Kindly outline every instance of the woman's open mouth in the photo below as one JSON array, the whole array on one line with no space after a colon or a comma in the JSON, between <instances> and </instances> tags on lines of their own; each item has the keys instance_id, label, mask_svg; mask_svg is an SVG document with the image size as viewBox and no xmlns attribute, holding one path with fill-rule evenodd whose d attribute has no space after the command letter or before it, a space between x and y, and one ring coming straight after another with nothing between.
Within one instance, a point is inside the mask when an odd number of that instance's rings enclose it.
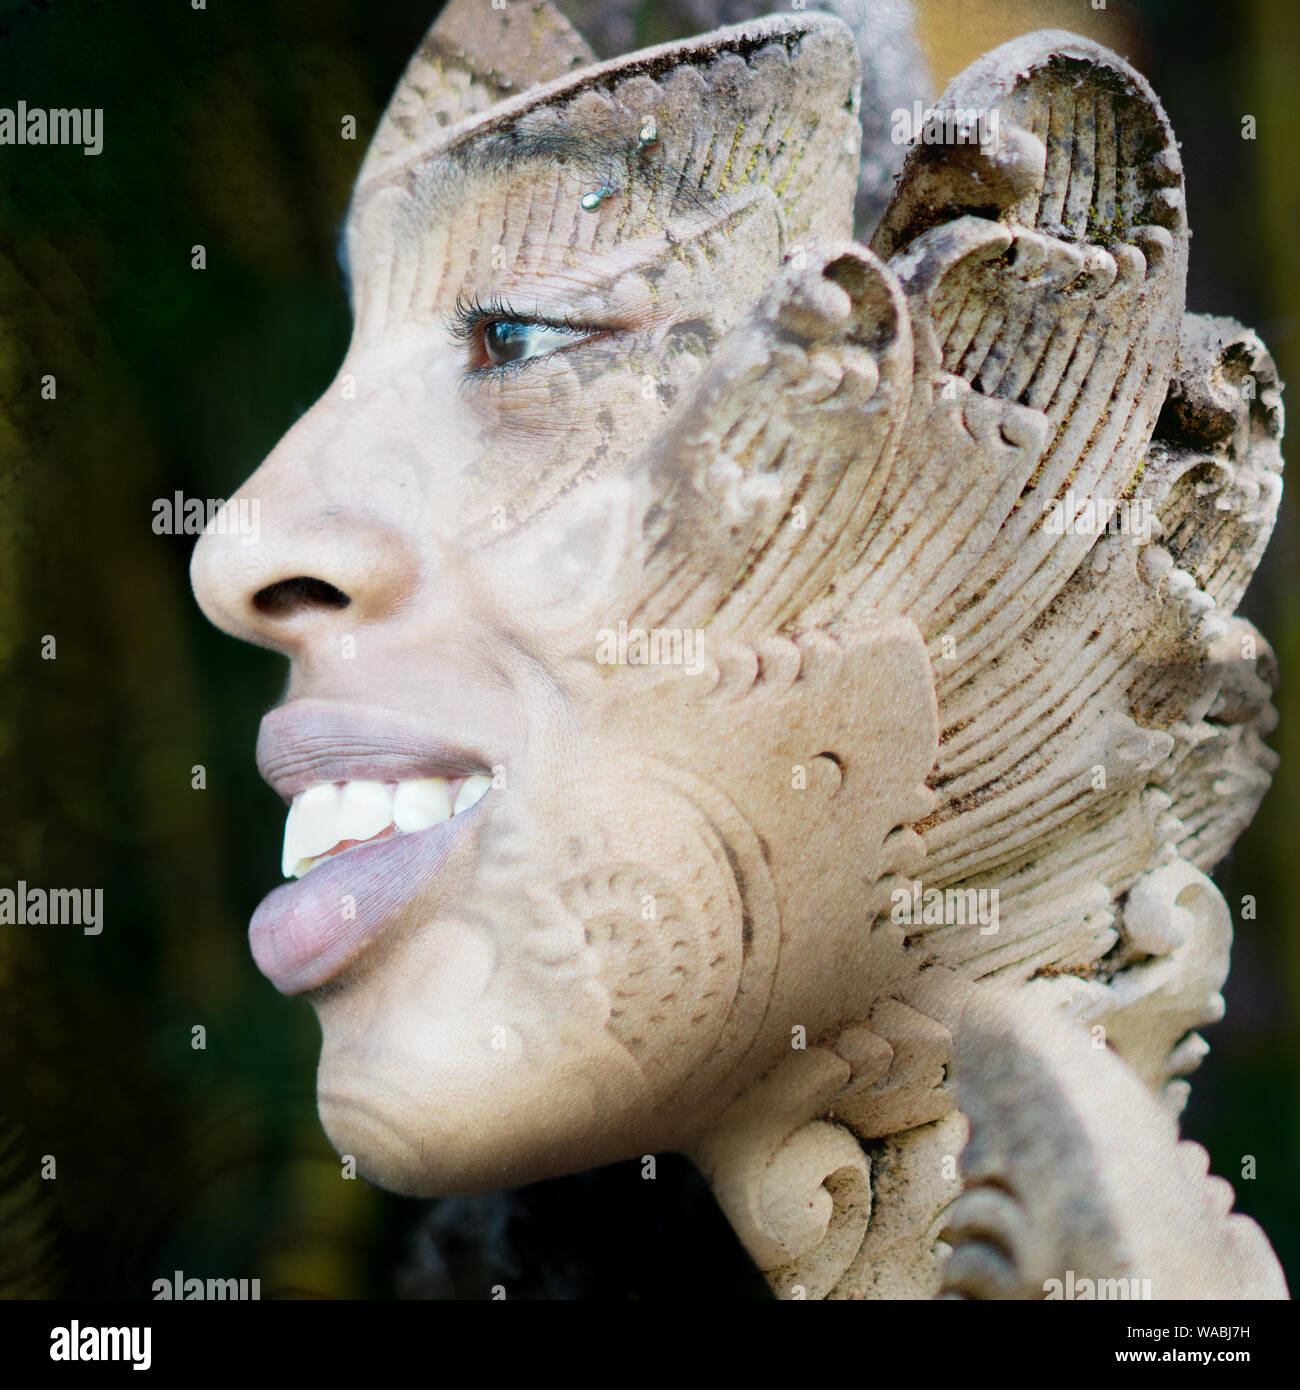
<instances>
[{"instance_id":1,"label":"woman's open mouth","mask_svg":"<svg viewBox=\"0 0 1300 1390\"><path fill-rule=\"evenodd\" d=\"M469 814L493 787L484 759L436 740L416 720L387 711L303 699L271 712L262 723L257 759L264 778L289 802L281 868L295 880L269 893L254 913L248 932L256 965L285 994L295 994L321 987L349 967L390 922L400 920L420 896L439 890L435 879L452 853L481 822L483 813Z\"/></svg>"},{"instance_id":2,"label":"woman's open mouth","mask_svg":"<svg viewBox=\"0 0 1300 1390\"><path fill-rule=\"evenodd\" d=\"M469 777L413 779L399 782L355 781L340 783L318 783L295 796L286 820L282 870L285 877L301 878L322 862L358 846L397 835L421 832L469 810L491 788L491 778L480 773Z\"/></svg>"}]
</instances>

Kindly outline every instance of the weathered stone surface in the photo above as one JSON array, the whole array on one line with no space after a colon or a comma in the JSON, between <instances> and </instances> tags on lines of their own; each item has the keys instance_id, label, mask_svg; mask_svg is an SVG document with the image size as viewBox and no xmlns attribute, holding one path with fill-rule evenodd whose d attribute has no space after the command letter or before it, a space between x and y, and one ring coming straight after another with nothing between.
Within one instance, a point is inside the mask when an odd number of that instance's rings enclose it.
<instances>
[{"instance_id":1,"label":"weathered stone surface","mask_svg":"<svg viewBox=\"0 0 1300 1390\"><path fill-rule=\"evenodd\" d=\"M861 186L858 42L822 14L764 19L601 63L548 5L451 2L412 63L360 174L347 234L358 326L341 378L246 486L294 519L282 548L254 558L210 535L195 556L195 589L217 621L304 661L299 693L349 690L310 645L330 615L290 629L249 597L306 574L346 595L384 685L367 697L449 722L506 769L465 842L413 910L332 978L288 970L270 933L263 965L289 993L311 987L324 1032L320 1109L331 1138L377 1181L407 1193L482 1190L666 1148L691 1154L775 1290L789 1297L1053 1297L1054 1281L1149 1280L1152 1297L1285 1297L1276 1258L1175 1125L1227 972L1232 917L1208 874L1252 816L1272 774L1271 653L1235 608L1268 540L1280 493L1281 388L1265 348L1236 323L1184 315L1188 237L1178 143L1150 86L1116 55L1065 33L1030 34L987 55L955 80L937 106L942 141L915 143L869 246L851 239ZM483 323L560 334L560 347L511 371L483 363Z\"/></svg>"}]
</instances>

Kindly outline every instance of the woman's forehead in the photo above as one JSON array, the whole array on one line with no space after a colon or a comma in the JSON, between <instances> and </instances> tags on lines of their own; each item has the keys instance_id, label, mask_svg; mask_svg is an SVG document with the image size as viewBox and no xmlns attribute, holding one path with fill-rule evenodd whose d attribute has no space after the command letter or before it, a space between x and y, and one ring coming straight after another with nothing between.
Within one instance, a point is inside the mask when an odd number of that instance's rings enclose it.
<instances>
[{"instance_id":1,"label":"woman's forehead","mask_svg":"<svg viewBox=\"0 0 1300 1390\"><path fill-rule=\"evenodd\" d=\"M607 199L619 196L669 211L677 195L683 172L662 157L650 157L644 146L598 129L566 129L560 119L533 128L526 139L504 140L489 131L430 156L416 157L380 182L359 186L348 220L360 230L377 201L381 201L389 217L424 223L453 220L467 205L496 201L502 204L545 188L572 196L586 213L596 213Z\"/></svg>"},{"instance_id":2,"label":"woman's forehead","mask_svg":"<svg viewBox=\"0 0 1300 1390\"><path fill-rule=\"evenodd\" d=\"M438 158L414 173L409 187L393 181L353 206L345 234L346 274L355 287L354 308L378 294L391 304L394 282L409 287L409 305L416 316L445 306L462 288L478 285L506 292L514 281L527 291L538 277L549 277L566 303L549 306L569 313L619 310L615 296L600 304L628 274L644 276L651 300L681 283L696 282L700 295L712 295L738 254L753 266L776 267L783 251L781 221L775 194L762 184L743 187L734 193L674 200L672 186L677 174L652 165L612 170L605 148L597 142L563 162L542 155Z\"/></svg>"},{"instance_id":3,"label":"woman's forehead","mask_svg":"<svg viewBox=\"0 0 1300 1390\"><path fill-rule=\"evenodd\" d=\"M601 224L594 240L610 239L610 204L618 208L617 239L648 219L663 225L684 214L705 218L732 214L736 198L762 190L775 201L789 241L849 234L858 167L857 56L848 30L823 16L774 18L642 52L631 59L599 64L564 41L568 27L522 55L507 48L520 36L503 32L500 54L482 30L504 22L499 11L471 17L462 2L453 0L416 54L373 140L353 196L348 235L353 252L376 200L406 219L405 234L454 219L467 202L479 203L489 217L494 200L548 186ZM546 240L570 234L581 244L584 229L572 225L566 205Z\"/></svg>"}]
</instances>

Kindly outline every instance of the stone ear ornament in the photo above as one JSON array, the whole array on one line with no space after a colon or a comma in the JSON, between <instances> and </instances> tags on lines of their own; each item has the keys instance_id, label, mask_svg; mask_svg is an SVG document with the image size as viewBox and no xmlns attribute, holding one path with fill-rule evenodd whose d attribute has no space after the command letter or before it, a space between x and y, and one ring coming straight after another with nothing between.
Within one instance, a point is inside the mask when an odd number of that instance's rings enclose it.
<instances>
[{"instance_id":1,"label":"stone ear ornament","mask_svg":"<svg viewBox=\"0 0 1300 1390\"><path fill-rule=\"evenodd\" d=\"M1058 1298L1067 1281L1144 1280L1152 1298L1287 1297L1269 1243L1176 1130L1204 1025L1220 1014L1233 923L1210 873L1254 814L1273 772L1270 649L1235 609L1268 541L1281 493L1281 388L1268 352L1248 328L1185 312L1188 232L1179 145L1150 85L1116 54L1064 32L1032 33L992 51L955 78L932 110L962 137L914 145L869 244L852 237L859 162L857 45L847 27L823 14L768 18L602 63L551 5L451 0L409 66L364 162L353 207L408 194L433 163L468 169L576 159L590 185L579 201L597 251L667 227L663 269L683 258L672 219L722 217L766 283L720 322L697 373L677 386L660 426L634 450L604 534L623 539L556 601L548 636L611 761L677 839L645 833L647 857L707 823L713 877L613 865L577 852L537 907L637 984L587 996L659 1108L676 1090L681 1139L752 1255L782 1297ZM604 614L642 633L705 633L699 671L632 669L616 685L582 644ZM567 548L564 518L539 508L500 571ZM627 934L616 903L632 889L674 904L663 926ZM688 1085L643 1043L657 1029L692 1060Z\"/></svg>"}]
</instances>

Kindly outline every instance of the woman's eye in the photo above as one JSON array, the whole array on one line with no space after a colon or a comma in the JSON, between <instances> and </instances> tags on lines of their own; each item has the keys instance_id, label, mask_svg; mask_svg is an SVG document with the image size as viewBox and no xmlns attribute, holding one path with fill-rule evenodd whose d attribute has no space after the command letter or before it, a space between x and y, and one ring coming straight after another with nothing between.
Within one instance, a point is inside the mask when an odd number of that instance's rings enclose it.
<instances>
[{"instance_id":1,"label":"woman's eye","mask_svg":"<svg viewBox=\"0 0 1300 1390\"><path fill-rule=\"evenodd\" d=\"M493 367L538 356L570 343L586 335L576 329L534 322L494 319L485 324L483 335L484 354Z\"/></svg>"}]
</instances>

